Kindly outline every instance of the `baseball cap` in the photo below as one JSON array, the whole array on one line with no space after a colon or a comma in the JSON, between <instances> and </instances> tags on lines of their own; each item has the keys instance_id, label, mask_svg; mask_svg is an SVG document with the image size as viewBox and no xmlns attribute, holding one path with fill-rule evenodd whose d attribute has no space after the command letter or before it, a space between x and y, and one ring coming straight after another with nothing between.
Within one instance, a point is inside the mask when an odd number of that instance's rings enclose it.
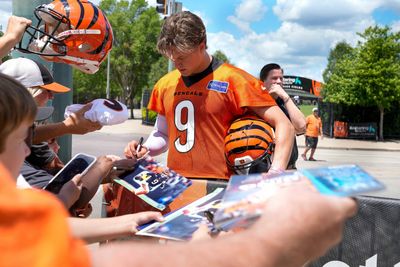
<instances>
[{"instance_id":1,"label":"baseball cap","mask_svg":"<svg viewBox=\"0 0 400 267\"><path fill-rule=\"evenodd\" d=\"M47 107L38 107L37 113L35 119L35 121L39 122L42 121L47 120L52 114L54 110L54 107L50 106L45 106Z\"/></svg>"},{"instance_id":2,"label":"baseball cap","mask_svg":"<svg viewBox=\"0 0 400 267\"><path fill-rule=\"evenodd\" d=\"M315 106L312 110L312 112L318 111L318 108L316 107Z\"/></svg>"},{"instance_id":3,"label":"baseball cap","mask_svg":"<svg viewBox=\"0 0 400 267\"><path fill-rule=\"evenodd\" d=\"M70 88L64 86L60 84L55 82L51 74L45 66L39 62L31 59L23 58L14 58L6 61L0 65L0 72L7 75L12 77L17 80L26 87L39 87L57 93L61 93L70 91Z\"/></svg>"}]
</instances>

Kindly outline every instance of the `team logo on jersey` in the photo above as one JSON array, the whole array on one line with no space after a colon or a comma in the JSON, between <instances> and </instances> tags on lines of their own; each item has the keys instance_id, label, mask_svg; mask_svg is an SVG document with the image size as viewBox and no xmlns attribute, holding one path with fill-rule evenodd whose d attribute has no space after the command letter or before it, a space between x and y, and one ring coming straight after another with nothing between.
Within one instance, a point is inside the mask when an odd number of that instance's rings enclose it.
<instances>
[{"instance_id":1,"label":"team logo on jersey","mask_svg":"<svg viewBox=\"0 0 400 267\"><path fill-rule=\"evenodd\" d=\"M209 90L213 90L222 93L227 93L228 88L230 83L226 82L214 80L212 80L208 83L207 88Z\"/></svg>"}]
</instances>

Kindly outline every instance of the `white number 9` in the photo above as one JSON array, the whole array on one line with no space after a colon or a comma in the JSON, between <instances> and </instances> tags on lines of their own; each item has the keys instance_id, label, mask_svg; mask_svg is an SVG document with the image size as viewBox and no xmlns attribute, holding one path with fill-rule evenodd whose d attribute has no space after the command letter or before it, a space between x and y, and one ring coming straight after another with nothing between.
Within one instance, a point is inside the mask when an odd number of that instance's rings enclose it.
<instances>
[{"instance_id":1,"label":"white number 9","mask_svg":"<svg viewBox=\"0 0 400 267\"><path fill-rule=\"evenodd\" d=\"M192 103L188 100L184 100L177 105L175 109L175 125L178 130L182 132L186 130L186 141L182 144L179 137L176 139L174 145L178 152L184 153L190 151L194 145L195 130L194 111L194 107ZM182 124L182 110L187 108L187 119L186 123Z\"/></svg>"}]
</instances>

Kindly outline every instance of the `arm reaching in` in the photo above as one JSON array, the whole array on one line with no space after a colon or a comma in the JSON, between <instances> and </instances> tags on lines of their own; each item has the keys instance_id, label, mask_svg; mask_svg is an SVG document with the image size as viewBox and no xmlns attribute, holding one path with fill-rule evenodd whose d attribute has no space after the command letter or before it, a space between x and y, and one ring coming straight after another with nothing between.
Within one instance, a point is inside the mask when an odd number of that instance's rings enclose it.
<instances>
[{"instance_id":1,"label":"arm reaching in","mask_svg":"<svg viewBox=\"0 0 400 267\"><path fill-rule=\"evenodd\" d=\"M69 218L69 223L71 227L72 233L75 237L85 240L88 243L101 242L107 240L119 238L135 234L138 226L153 221L163 221L163 216L158 212L142 212L138 213L108 218L89 218L85 219L79 218Z\"/></svg>"},{"instance_id":2,"label":"arm reaching in","mask_svg":"<svg viewBox=\"0 0 400 267\"><path fill-rule=\"evenodd\" d=\"M83 107L77 112L72 114L62 122L36 126L33 143L37 143L49 140L49 139L67 134L79 134L81 135L98 130L102 128L101 124L98 122L93 122L89 120L84 117L85 112L89 110L92 104L90 103Z\"/></svg>"},{"instance_id":3,"label":"arm reaching in","mask_svg":"<svg viewBox=\"0 0 400 267\"><path fill-rule=\"evenodd\" d=\"M8 21L8 23L7 28L5 33L0 39L0 59L7 55L10 51L21 39L24 33L27 26L31 25L32 21L23 17L11 16Z\"/></svg>"},{"instance_id":4,"label":"arm reaching in","mask_svg":"<svg viewBox=\"0 0 400 267\"><path fill-rule=\"evenodd\" d=\"M171 244L167 246L156 246L149 244L125 243L106 245L92 252L92 265L97 267L108 266L172 266L176 267L185 266L222 266L237 267L241 266L270 267L276 266L289 267L298 267L315 258L321 256L331 247L340 241L345 220L354 215L357 208L355 201L349 198L326 197L316 192L302 188L285 188L267 201L263 215L250 229L231 235L223 236L217 239L196 241L183 244ZM158 257L153 257L156 249ZM130 257L133 252L136 257ZM287 203L297 203L293 205Z\"/></svg>"}]
</instances>

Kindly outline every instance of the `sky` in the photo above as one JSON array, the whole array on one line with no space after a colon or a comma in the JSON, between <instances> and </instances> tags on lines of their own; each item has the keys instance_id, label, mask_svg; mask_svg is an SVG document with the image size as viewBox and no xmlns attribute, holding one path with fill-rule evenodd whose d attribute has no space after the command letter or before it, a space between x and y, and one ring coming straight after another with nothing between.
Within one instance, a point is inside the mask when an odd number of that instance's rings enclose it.
<instances>
[{"instance_id":1,"label":"sky","mask_svg":"<svg viewBox=\"0 0 400 267\"><path fill-rule=\"evenodd\" d=\"M273 62L280 64L287 75L296 75L322 81L322 74L327 64L327 59L330 51L339 41L345 41L354 46L359 39L357 32L363 32L367 27L372 25L389 26L395 31L400 31L400 0L200 0L181 0L184 10L189 10L201 17L206 25L208 49L211 54L218 50L226 54L232 63L258 77L260 69L266 64ZM4 32L9 17L12 11L12 0L0 0L0 22ZM156 6L156 0L146 0L152 6ZM101 0L92 0L97 5Z\"/></svg>"}]
</instances>

